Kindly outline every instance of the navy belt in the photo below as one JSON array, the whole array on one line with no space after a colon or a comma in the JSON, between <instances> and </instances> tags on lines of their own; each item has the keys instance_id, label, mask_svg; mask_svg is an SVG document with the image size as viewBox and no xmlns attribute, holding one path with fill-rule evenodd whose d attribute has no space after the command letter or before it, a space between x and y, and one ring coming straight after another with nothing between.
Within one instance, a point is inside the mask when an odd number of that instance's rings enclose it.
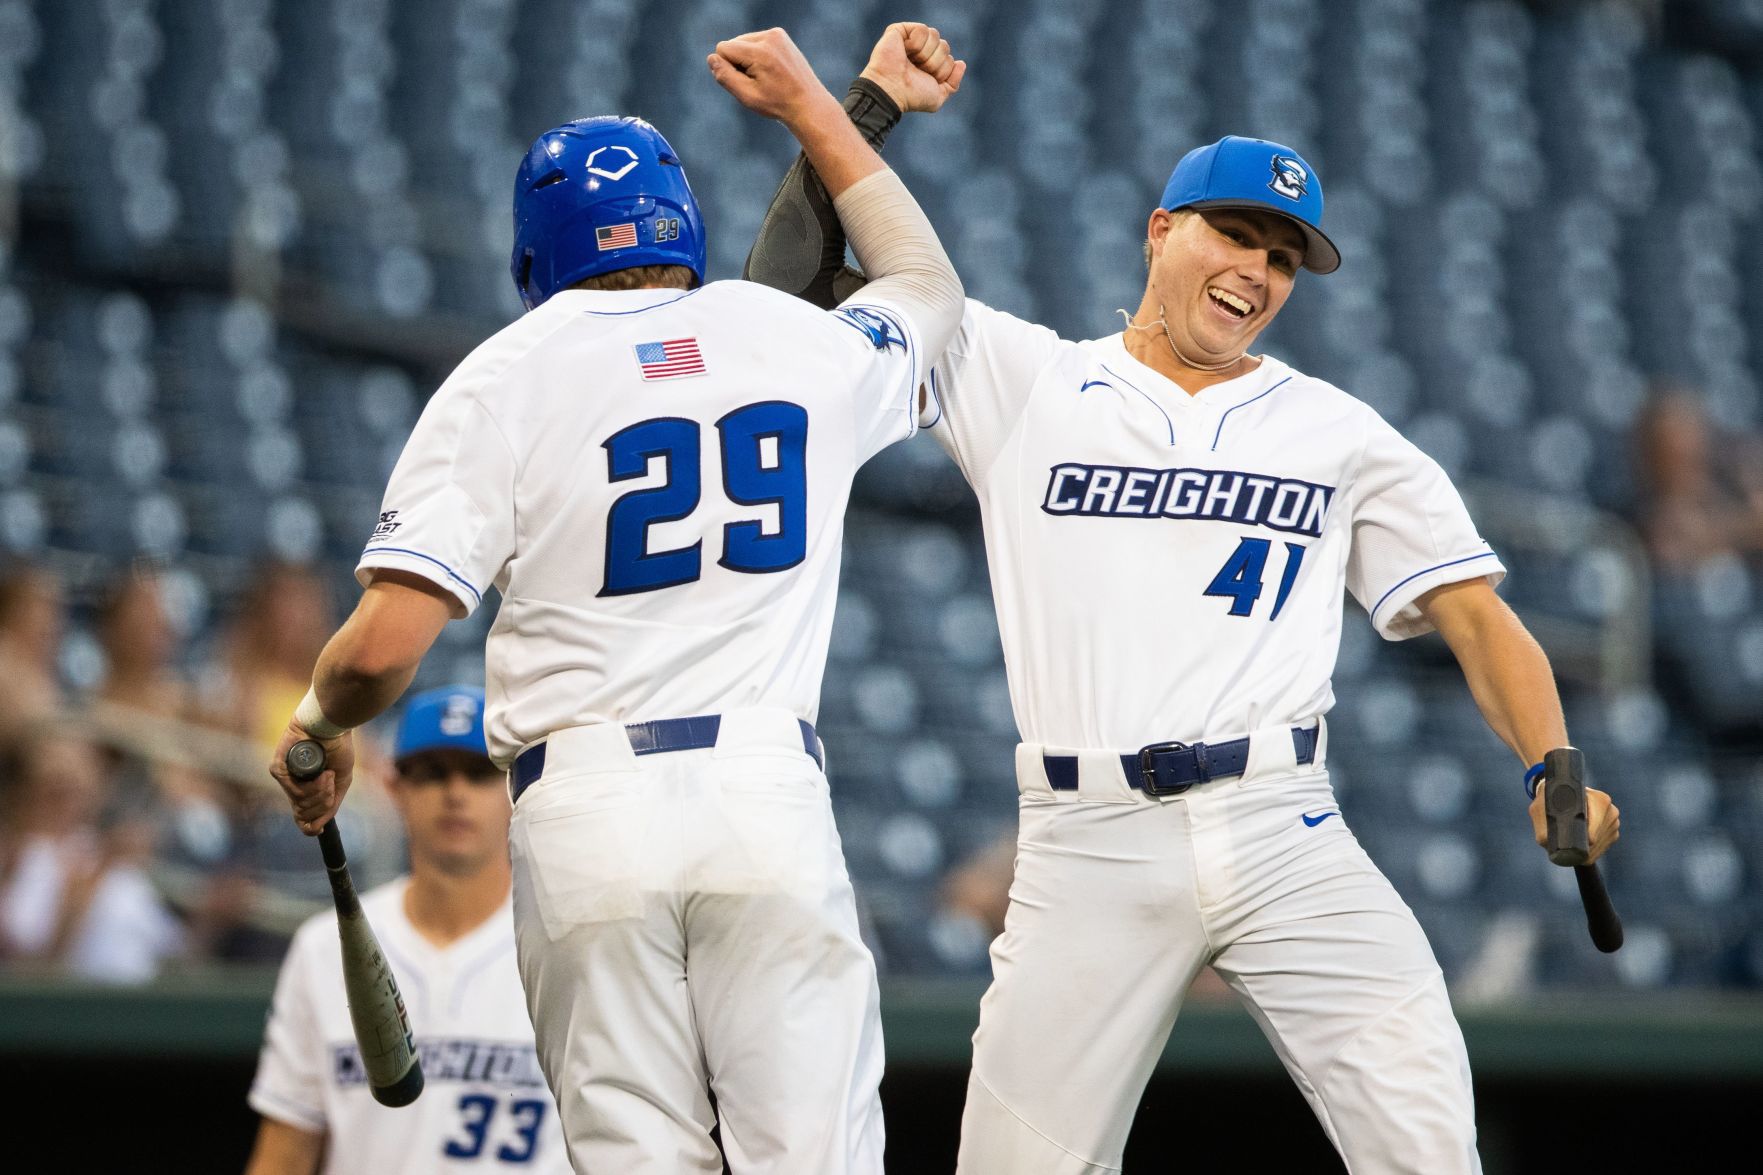
<instances>
[{"instance_id":1,"label":"navy belt","mask_svg":"<svg viewBox=\"0 0 1763 1175\"><path fill-rule=\"evenodd\" d=\"M1198 783L1241 775L1247 766L1251 739L1246 738L1216 744L1168 742L1149 745L1135 752L1119 756L1127 785L1153 796L1179 795ZM1079 789L1078 756L1045 754L1042 759L1049 785L1055 791L1075 791ZM1291 728L1296 764L1304 765L1314 762L1319 730L1319 726L1307 728Z\"/></svg>"},{"instance_id":2,"label":"navy belt","mask_svg":"<svg viewBox=\"0 0 1763 1175\"><path fill-rule=\"evenodd\" d=\"M721 715L709 715L626 724L625 730L633 752L638 756L686 750L706 749L715 746L721 723ZM514 801L542 776L546 758L547 743L541 742L520 753L515 759L511 773L511 788ZM804 750L819 766L824 767L819 741L813 726L805 720L798 719Z\"/></svg>"}]
</instances>

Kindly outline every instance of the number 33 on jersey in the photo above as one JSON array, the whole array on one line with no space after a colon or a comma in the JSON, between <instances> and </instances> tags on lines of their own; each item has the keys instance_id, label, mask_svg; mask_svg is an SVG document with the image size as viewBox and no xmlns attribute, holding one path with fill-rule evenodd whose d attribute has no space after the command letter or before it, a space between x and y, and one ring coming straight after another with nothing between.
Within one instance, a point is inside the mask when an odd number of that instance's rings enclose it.
<instances>
[{"instance_id":1,"label":"number 33 on jersey","mask_svg":"<svg viewBox=\"0 0 1763 1175\"><path fill-rule=\"evenodd\" d=\"M727 282L693 290L563 291L477 348L431 399L394 470L377 526L357 570L364 583L375 569L402 569L446 584L464 615L495 585L503 601L486 647L487 731L492 757L505 764L520 747L551 731L592 721L631 721L712 712L734 705L783 707L813 720L833 610L845 507L854 470L881 448L915 431L915 391L924 374L915 330L902 312L873 296L830 313L750 283ZM644 689L606 688L608 666L645 668ZM701 657L706 629L718 633L716 657Z\"/></svg>"}]
</instances>

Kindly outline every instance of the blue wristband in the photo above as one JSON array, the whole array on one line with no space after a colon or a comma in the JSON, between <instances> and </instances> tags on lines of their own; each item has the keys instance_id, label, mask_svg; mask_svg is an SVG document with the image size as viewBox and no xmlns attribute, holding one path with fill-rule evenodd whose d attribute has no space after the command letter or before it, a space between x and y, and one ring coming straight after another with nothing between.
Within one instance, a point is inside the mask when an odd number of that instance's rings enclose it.
<instances>
[{"instance_id":1,"label":"blue wristband","mask_svg":"<svg viewBox=\"0 0 1763 1175\"><path fill-rule=\"evenodd\" d=\"M1545 763L1539 762L1527 770L1524 776L1524 783L1528 798L1534 799L1540 781L1545 772Z\"/></svg>"}]
</instances>

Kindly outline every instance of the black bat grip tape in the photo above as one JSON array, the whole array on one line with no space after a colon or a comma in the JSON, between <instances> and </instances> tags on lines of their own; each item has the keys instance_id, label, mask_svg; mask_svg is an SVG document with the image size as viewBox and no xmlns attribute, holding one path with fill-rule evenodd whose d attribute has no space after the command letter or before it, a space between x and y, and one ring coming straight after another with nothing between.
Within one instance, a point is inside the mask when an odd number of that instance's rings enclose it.
<instances>
[{"instance_id":1,"label":"black bat grip tape","mask_svg":"<svg viewBox=\"0 0 1763 1175\"><path fill-rule=\"evenodd\" d=\"M299 782L308 782L322 774L327 765L325 752L321 744L311 739L303 739L291 746L285 756L285 764L292 778ZM334 871L346 868L347 862L336 821L333 817L317 836L327 869Z\"/></svg>"},{"instance_id":2,"label":"black bat grip tape","mask_svg":"<svg viewBox=\"0 0 1763 1175\"><path fill-rule=\"evenodd\" d=\"M1598 866L1593 864L1575 867L1575 874L1587 920L1588 931L1597 949L1604 953L1615 953L1624 943L1624 933L1621 921L1611 902Z\"/></svg>"}]
</instances>

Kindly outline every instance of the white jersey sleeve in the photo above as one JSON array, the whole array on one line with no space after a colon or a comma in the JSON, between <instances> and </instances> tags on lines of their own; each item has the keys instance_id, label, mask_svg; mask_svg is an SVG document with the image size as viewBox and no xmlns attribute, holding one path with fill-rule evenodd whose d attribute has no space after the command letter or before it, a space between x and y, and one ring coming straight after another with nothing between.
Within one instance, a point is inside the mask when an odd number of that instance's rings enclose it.
<instances>
[{"instance_id":1,"label":"white jersey sleeve","mask_svg":"<svg viewBox=\"0 0 1763 1175\"><path fill-rule=\"evenodd\" d=\"M357 577L365 587L375 569L390 568L418 574L449 592L468 616L477 608L486 589L498 580L514 551L514 456L497 423L478 398L478 389L486 382L474 360L468 360L429 401L402 452L388 484L377 525L357 567Z\"/></svg>"},{"instance_id":2,"label":"white jersey sleeve","mask_svg":"<svg viewBox=\"0 0 1763 1175\"><path fill-rule=\"evenodd\" d=\"M909 438L917 431L916 391L926 368L922 330L905 309L864 289L830 313L846 329L839 334L850 351L855 387L853 430L857 446L856 457L859 465L893 442Z\"/></svg>"},{"instance_id":3,"label":"white jersey sleeve","mask_svg":"<svg viewBox=\"0 0 1763 1175\"><path fill-rule=\"evenodd\" d=\"M1039 374L1047 365L1062 342L1055 332L968 299L960 326L947 348L931 370L928 388L930 395L920 424L927 427L954 459L970 483L978 486L1019 420Z\"/></svg>"},{"instance_id":4,"label":"white jersey sleeve","mask_svg":"<svg viewBox=\"0 0 1763 1175\"><path fill-rule=\"evenodd\" d=\"M1461 497L1440 465L1373 413L1355 486L1346 586L1367 611L1378 633L1391 641L1411 638L1434 630L1415 604L1419 596L1439 585L1484 577L1496 586L1505 576L1505 569L1487 542L1479 536Z\"/></svg>"},{"instance_id":5,"label":"white jersey sleeve","mask_svg":"<svg viewBox=\"0 0 1763 1175\"><path fill-rule=\"evenodd\" d=\"M248 1098L251 1107L265 1117L314 1133L326 1132L325 1089L326 1062L324 1036L314 1007L312 987L314 975L310 962L314 934L309 930L296 936L279 972L258 1067Z\"/></svg>"}]
</instances>

